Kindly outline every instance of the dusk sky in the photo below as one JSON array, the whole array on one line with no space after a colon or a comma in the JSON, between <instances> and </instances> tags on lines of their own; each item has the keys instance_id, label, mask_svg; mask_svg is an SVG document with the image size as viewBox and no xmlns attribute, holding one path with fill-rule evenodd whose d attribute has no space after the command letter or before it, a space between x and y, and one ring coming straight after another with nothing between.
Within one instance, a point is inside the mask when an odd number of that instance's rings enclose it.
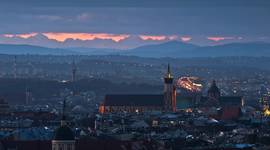
<instances>
[{"instance_id":1,"label":"dusk sky","mask_svg":"<svg viewBox=\"0 0 270 150\"><path fill-rule=\"evenodd\" d=\"M257 41L270 42L270 0L42 0L0 0L0 43L17 44L28 44L52 47L86 47L109 48L122 48L120 49L133 48L142 45L160 43L172 40L177 40L191 43L199 45L212 45L236 42L253 42Z\"/></svg>"}]
</instances>

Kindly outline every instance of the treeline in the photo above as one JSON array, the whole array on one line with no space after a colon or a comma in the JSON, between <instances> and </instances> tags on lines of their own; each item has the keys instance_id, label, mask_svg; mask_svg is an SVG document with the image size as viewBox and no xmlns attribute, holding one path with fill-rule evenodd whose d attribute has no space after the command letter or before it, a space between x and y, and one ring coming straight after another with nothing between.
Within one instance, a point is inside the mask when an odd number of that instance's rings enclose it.
<instances>
[{"instance_id":1,"label":"treeline","mask_svg":"<svg viewBox=\"0 0 270 150\"><path fill-rule=\"evenodd\" d=\"M99 79L85 79L74 82L62 82L54 80L36 79L20 79L4 78L0 78L0 97L4 98L10 103L24 103L26 96L26 91L29 90L32 94L35 99L46 98L58 97L61 91L68 89L72 90L76 92L89 91L93 91L99 96L104 96L105 94L120 93L134 93L132 94L141 93L162 93L162 87L160 86L146 84L142 84L130 83L128 84L124 82L118 83L114 83L107 80Z\"/></svg>"}]
</instances>

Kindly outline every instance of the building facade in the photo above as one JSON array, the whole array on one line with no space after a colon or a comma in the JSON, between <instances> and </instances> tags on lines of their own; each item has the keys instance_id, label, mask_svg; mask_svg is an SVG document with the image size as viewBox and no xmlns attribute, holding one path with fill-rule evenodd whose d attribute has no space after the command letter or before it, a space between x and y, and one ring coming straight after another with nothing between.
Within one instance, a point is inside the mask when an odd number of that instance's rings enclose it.
<instances>
[{"instance_id":1,"label":"building facade","mask_svg":"<svg viewBox=\"0 0 270 150\"><path fill-rule=\"evenodd\" d=\"M121 94L115 95L106 95L104 100L99 107L99 112L102 113L111 113L124 112L133 113L146 112L159 111L172 112L176 111L176 89L174 85L173 78L173 77L171 73L170 65L168 65L167 71L164 77L164 89L163 94L149 94L139 95L141 94L135 95L125 95Z\"/></svg>"},{"instance_id":2,"label":"building facade","mask_svg":"<svg viewBox=\"0 0 270 150\"><path fill-rule=\"evenodd\" d=\"M170 67L169 63L168 65L167 72L164 78L164 110L167 111L176 111L176 88L173 83L173 77L171 73Z\"/></svg>"}]
</instances>

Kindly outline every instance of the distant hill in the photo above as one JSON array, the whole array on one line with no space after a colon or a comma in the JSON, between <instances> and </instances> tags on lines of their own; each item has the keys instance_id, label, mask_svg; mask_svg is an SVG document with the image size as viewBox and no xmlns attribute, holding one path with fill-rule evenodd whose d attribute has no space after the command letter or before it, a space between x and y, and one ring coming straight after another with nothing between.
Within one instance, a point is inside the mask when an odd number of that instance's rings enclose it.
<instances>
[{"instance_id":1,"label":"distant hill","mask_svg":"<svg viewBox=\"0 0 270 150\"><path fill-rule=\"evenodd\" d=\"M76 52L80 53L84 55L114 55L122 53L122 51L126 51L124 50L115 49L99 48L93 48L77 47L73 47L71 48L66 48L66 49Z\"/></svg>"},{"instance_id":2,"label":"distant hill","mask_svg":"<svg viewBox=\"0 0 270 150\"><path fill-rule=\"evenodd\" d=\"M169 41L171 42L161 43L163 44L149 45L143 46L133 49L125 51L127 52L123 52L120 54L131 55L132 55L144 57L182 57L183 55L183 53L185 53L189 52L194 49L199 48L200 47L192 44L191 44L175 41Z\"/></svg>"},{"instance_id":3,"label":"distant hill","mask_svg":"<svg viewBox=\"0 0 270 150\"><path fill-rule=\"evenodd\" d=\"M258 57L261 56L265 56L270 57L270 43L256 42L258 43L233 43L221 45L213 46L206 46L202 47L190 44L174 41L173 42L169 42L161 44L144 46L129 50L125 53L121 54L127 55L131 55L145 57L172 57L176 58L183 57L214 57L235 56L254 56Z\"/></svg>"},{"instance_id":4,"label":"distant hill","mask_svg":"<svg viewBox=\"0 0 270 150\"><path fill-rule=\"evenodd\" d=\"M202 47L187 43L176 41L172 41L164 43L153 45L147 45L139 47L132 49L125 50L111 49L87 48L70 48L64 49L41 47L39 46L23 45L0 44L0 54L30 54L49 55L47 54L54 55L126 55L130 56L151 57L155 58L166 57L180 58L183 57L215 57L238 56L248 56L255 57L253 56L259 57L261 56L270 57L270 43L257 42L249 43L233 43L221 45L213 46L204 46Z\"/></svg>"},{"instance_id":5,"label":"distant hill","mask_svg":"<svg viewBox=\"0 0 270 150\"><path fill-rule=\"evenodd\" d=\"M192 50L192 54L188 55L190 56L199 57L215 57L234 56L244 56L259 57L261 56L270 57L270 43L258 42L255 42L251 43L232 43L223 45L211 46L202 47Z\"/></svg>"},{"instance_id":6,"label":"distant hill","mask_svg":"<svg viewBox=\"0 0 270 150\"><path fill-rule=\"evenodd\" d=\"M38 46L28 45L23 45L5 44L0 44L0 53L3 54L18 54L16 55L23 54L30 54L47 55L68 55L77 54L79 53L70 50L54 48L50 48Z\"/></svg>"}]
</instances>

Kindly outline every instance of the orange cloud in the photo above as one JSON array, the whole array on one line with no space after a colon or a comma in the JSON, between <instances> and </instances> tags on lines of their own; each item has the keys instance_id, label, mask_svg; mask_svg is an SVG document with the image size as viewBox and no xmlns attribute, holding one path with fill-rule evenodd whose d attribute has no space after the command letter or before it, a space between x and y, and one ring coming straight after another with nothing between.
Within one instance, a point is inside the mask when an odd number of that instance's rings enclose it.
<instances>
[{"instance_id":1,"label":"orange cloud","mask_svg":"<svg viewBox=\"0 0 270 150\"><path fill-rule=\"evenodd\" d=\"M146 35L139 35L139 37L143 40L147 40L160 41L165 40L168 38L165 36L160 36Z\"/></svg>"},{"instance_id":2,"label":"orange cloud","mask_svg":"<svg viewBox=\"0 0 270 150\"><path fill-rule=\"evenodd\" d=\"M183 36L185 37L181 37L181 39L183 42L187 42L191 40L192 38L193 37Z\"/></svg>"},{"instance_id":3,"label":"orange cloud","mask_svg":"<svg viewBox=\"0 0 270 150\"><path fill-rule=\"evenodd\" d=\"M55 40L59 42L63 42L68 39L79 40L93 40L98 39L107 40L111 40L115 42L119 42L128 38L131 35L123 34L116 34L98 33L54 33L50 32L52 33L44 33L42 34L48 38L48 39Z\"/></svg>"},{"instance_id":4,"label":"orange cloud","mask_svg":"<svg viewBox=\"0 0 270 150\"><path fill-rule=\"evenodd\" d=\"M27 33L25 34L5 34L2 36L9 38L19 37L20 38L27 39L35 36L39 33Z\"/></svg>"},{"instance_id":5,"label":"orange cloud","mask_svg":"<svg viewBox=\"0 0 270 150\"><path fill-rule=\"evenodd\" d=\"M225 40L231 40L236 38L232 37L207 37L208 40L211 40L217 42Z\"/></svg>"}]
</instances>

